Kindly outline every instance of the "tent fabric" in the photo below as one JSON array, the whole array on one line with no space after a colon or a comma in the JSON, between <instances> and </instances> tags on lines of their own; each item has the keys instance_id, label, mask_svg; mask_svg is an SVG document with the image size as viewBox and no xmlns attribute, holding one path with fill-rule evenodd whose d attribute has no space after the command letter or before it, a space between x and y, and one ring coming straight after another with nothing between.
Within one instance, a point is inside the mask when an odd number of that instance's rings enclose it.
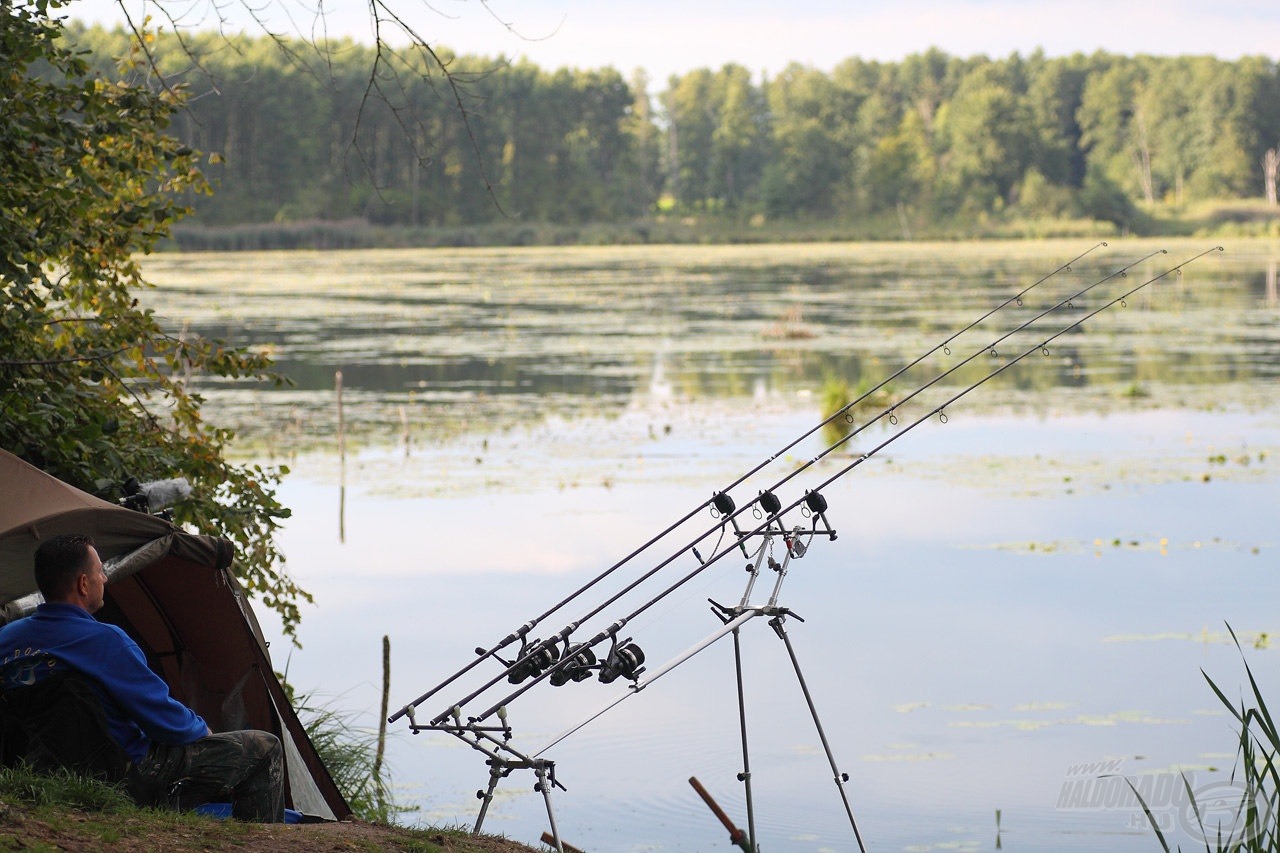
<instances>
[{"instance_id":1,"label":"tent fabric","mask_svg":"<svg viewBox=\"0 0 1280 853\"><path fill-rule=\"evenodd\" d=\"M198 562L215 562L218 539L189 535L160 517L134 511L90 495L43 472L4 450L0 450L0 605L24 596L35 590L30 556L40 541L60 534L81 533L93 536L103 562L134 550L142 544L173 534L182 534L168 547Z\"/></svg>"},{"instance_id":2,"label":"tent fabric","mask_svg":"<svg viewBox=\"0 0 1280 853\"><path fill-rule=\"evenodd\" d=\"M168 684L173 695L204 717L215 731L254 728L274 732L285 745L288 803L298 811L328 819L343 819L352 812L310 741L274 671L261 630L242 588L229 570L233 550L226 540L190 534L159 518L99 500L42 472L0 449L0 602L4 622L27 615L40 601L32 573L32 556L40 541L61 533L88 533L97 542L109 578L105 605L95 617L122 627L142 648L150 665Z\"/></svg>"}]
</instances>

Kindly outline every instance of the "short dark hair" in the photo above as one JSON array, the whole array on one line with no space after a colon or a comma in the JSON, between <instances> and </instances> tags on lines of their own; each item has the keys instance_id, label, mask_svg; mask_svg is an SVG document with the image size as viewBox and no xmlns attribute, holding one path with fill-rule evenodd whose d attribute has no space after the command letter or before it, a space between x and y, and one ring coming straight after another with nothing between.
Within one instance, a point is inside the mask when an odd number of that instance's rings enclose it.
<instances>
[{"instance_id":1,"label":"short dark hair","mask_svg":"<svg viewBox=\"0 0 1280 853\"><path fill-rule=\"evenodd\" d=\"M71 591L78 576L88 570L90 564L88 548L96 547L94 541L90 536L82 534L67 534L53 537L40 544L34 555L34 573L36 584L46 601L63 600Z\"/></svg>"}]
</instances>

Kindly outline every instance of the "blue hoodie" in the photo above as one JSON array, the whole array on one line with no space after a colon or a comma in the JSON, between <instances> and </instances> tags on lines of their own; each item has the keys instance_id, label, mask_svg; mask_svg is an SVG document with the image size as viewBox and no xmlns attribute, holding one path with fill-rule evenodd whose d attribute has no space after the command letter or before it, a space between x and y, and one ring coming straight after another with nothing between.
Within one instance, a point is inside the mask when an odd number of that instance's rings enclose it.
<instances>
[{"instance_id":1,"label":"blue hoodie","mask_svg":"<svg viewBox=\"0 0 1280 853\"><path fill-rule=\"evenodd\" d=\"M33 615L0 627L0 689L10 689L34 683L66 666L92 678L101 692L110 733L134 762L142 760L152 742L184 746L205 736L209 729L204 719L170 696L167 684L147 666L144 654L137 644L119 627L99 622L81 607L63 603L43 603Z\"/></svg>"}]
</instances>

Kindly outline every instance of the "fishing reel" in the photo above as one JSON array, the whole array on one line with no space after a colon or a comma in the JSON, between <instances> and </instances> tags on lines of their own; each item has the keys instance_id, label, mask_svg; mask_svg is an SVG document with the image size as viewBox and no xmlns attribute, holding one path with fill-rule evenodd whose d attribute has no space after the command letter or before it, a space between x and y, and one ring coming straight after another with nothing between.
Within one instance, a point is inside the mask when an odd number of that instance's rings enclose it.
<instances>
[{"instance_id":1,"label":"fishing reel","mask_svg":"<svg viewBox=\"0 0 1280 853\"><path fill-rule=\"evenodd\" d=\"M554 665L560 658L560 652L554 640L544 641L536 640L530 641L524 640L514 663L494 656L510 670L507 677L509 683L518 684L530 678L535 678Z\"/></svg>"},{"instance_id":2,"label":"fishing reel","mask_svg":"<svg viewBox=\"0 0 1280 853\"><path fill-rule=\"evenodd\" d=\"M831 541L837 540L837 534L826 517L825 513L828 508L828 504L824 496L817 491L806 491L804 502L809 515L814 519L813 529L815 533L825 532ZM819 521L826 531L819 531Z\"/></svg>"},{"instance_id":3,"label":"fishing reel","mask_svg":"<svg viewBox=\"0 0 1280 853\"><path fill-rule=\"evenodd\" d=\"M646 658L641 648L630 639L619 642L615 636L608 655L601 665L598 678L601 683L608 684L622 677L634 682L645 669L642 665Z\"/></svg>"},{"instance_id":4,"label":"fishing reel","mask_svg":"<svg viewBox=\"0 0 1280 853\"><path fill-rule=\"evenodd\" d=\"M590 679L593 674L593 670L597 668L597 659L593 651L588 647L584 647L579 650L571 652L566 643L566 649L561 663L551 675L549 681L552 686L559 687L570 682L578 683Z\"/></svg>"},{"instance_id":5,"label":"fishing reel","mask_svg":"<svg viewBox=\"0 0 1280 853\"><path fill-rule=\"evenodd\" d=\"M745 543L746 536L738 524L735 516L736 504L731 496L724 492L715 492L711 501L713 509L712 516L718 518L727 518L730 522L737 538L738 545L744 556L750 558ZM694 553L700 562L704 562L695 548Z\"/></svg>"}]
</instances>

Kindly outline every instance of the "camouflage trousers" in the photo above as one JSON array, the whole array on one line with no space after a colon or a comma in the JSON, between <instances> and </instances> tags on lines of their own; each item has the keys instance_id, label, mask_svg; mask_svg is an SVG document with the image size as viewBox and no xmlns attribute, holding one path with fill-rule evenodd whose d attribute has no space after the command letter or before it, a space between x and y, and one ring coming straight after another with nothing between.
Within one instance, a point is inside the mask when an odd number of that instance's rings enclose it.
<instances>
[{"instance_id":1,"label":"camouflage trousers","mask_svg":"<svg viewBox=\"0 0 1280 853\"><path fill-rule=\"evenodd\" d=\"M245 821L282 822L284 808L282 747L276 735L254 729L213 734L187 745L153 744L143 760L135 764L130 775L130 787L141 804L186 810L211 802L231 802L233 818Z\"/></svg>"}]
</instances>

